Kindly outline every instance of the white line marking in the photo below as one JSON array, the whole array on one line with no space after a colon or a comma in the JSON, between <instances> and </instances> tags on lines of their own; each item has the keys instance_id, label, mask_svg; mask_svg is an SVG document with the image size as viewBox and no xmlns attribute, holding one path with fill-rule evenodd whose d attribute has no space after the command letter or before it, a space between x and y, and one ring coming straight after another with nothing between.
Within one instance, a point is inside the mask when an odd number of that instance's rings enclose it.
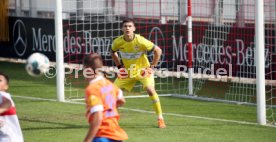
<instances>
[{"instance_id":1,"label":"white line marking","mask_svg":"<svg viewBox=\"0 0 276 142\"><path fill-rule=\"evenodd\" d=\"M135 95L133 96L125 96L123 97L127 99L131 99L134 98L132 99L139 98L147 98L150 96L146 95ZM166 94L162 95L162 94L157 96L161 97L165 97L172 96L171 94ZM82 99L70 99L73 101L84 101L84 98L80 98Z\"/></svg>"},{"instance_id":2,"label":"white line marking","mask_svg":"<svg viewBox=\"0 0 276 142\"><path fill-rule=\"evenodd\" d=\"M26 99L35 100L46 101L59 102L55 99L51 99L43 98L30 97L26 96L22 96L12 95L12 97L17 98ZM66 101L64 102L60 102L63 103L78 104L84 105L84 103L82 102Z\"/></svg>"},{"instance_id":3,"label":"white line marking","mask_svg":"<svg viewBox=\"0 0 276 142\"><path fill-rule=\"evenodd\" d=\"M12 95L12 97L17 98L28 99L32 100L36 100L49 101L53 101L57 102L57 100L53 99L39 98L34 97L22 96Z\"/></svg>"},{"instance_id":4,"label":"white line marking","mask_svg":"<svg viewBox=\"0 0 276 142\"><path fill-rule=\"evenodd\" d=\"M224 119L212 118L207 117L195 116L182 114L168 113L163 113L163 115L172 116L180 117L184 117L198 119L208 120L215 121L229 122L234 123L244 124L255 125L259 125L256 123L243 121L229 120ZM146 113L153 114L156 112L143 110L138 109L124 108L120 108L124 110L128 110L137 112Z\"/></svg>"},{"instance_id":5,"label":"white line marking","mask_svg":"<svg viewBox=\"0 0 276 142\"><path fill-rule=\"evenodd\" d=\"M163 115L170 116L180 117L185 118L189 118L205 120L212 121L218 121L223 122L234 123L248 125L253 125L260 126L260 125L256 123L243 121L231 120L215 118L205 117L199 116L187 115L183 114L169 113L163 113ZM13 95L14 98L20 98L24 99L37 100L48 101L57 102L57 100L53 99L40 98L24 96L19 96ZM156 112L144 110L138 109L134 109L130 108L120 107L120 109L125 110L137 112L144 113L153 114ZM77 102L67 101L63 103L67 103L76 104L84 105L84 102ZM269 127L276 128L276 126L272 125L265 125L263 126Z\"/></svg>"},{"instance_id":6,"label":"white line marking","mask_svg":"<svg viewBox=\"0 0 276 142\"><path fill-rule=\"evenodd\" d=\"M150 96L146 95L141 95L137 96L139 95L136 95L132 96L124 96L126 99L131 98L147 98ZM171 94L165 94L163 95L157 95L160 97L171 96Z\"/></svg>"}]
</instances>

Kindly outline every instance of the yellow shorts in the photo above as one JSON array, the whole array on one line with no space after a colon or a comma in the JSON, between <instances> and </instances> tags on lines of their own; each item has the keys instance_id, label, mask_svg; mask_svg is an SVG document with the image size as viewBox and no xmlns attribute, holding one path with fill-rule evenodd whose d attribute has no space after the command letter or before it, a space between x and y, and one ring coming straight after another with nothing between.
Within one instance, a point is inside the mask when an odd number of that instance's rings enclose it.
<instances>
[{"instance_id":1,"label":"yellow shorts","mask_svg":"<svg viewBox=\"0 0 276 142\"><path fill-rule=\"evenodd\" d=\"M154 86L155 82L154 81L154 77L152 74L151 76L145 77L139 77L139 76L131 78L127 78L121 79L122 78L117 78L114 83L117 87L124 89L128 90L126 91L131 91L137 81L138 81L142 84L144 89L149 86Z\"/></svg>"}]
</instances>

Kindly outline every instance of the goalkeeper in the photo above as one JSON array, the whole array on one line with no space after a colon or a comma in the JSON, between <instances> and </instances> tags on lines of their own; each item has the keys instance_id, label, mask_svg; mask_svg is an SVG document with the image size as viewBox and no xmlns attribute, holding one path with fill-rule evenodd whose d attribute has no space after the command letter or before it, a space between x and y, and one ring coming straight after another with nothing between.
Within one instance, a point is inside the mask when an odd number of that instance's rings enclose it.
<instances>
[{"instance_id":1,"label":"goalkeeper","mask_svg":"<svg viewBox=\"0 0 276 142\"><path fill-rule=\"evenodd\" d=\"M156 45L155 45L150 41L139 35L134 33L136 29L133 19L125 19L122 24L122 30L124 34L118 37L113 41L112 50L111 54L114 61L119 70L118 76L114 83L116 85L120 88L126 89L127 91L131 91L136 82L139 81L142 83L143 87L147 92L149 96L153 103L153 105L158 116L158 128L165 128L166 126L163 118L161 106L159 98L155 88L154 78L153 73L153 68L157 65L161 55L163 51ZM155 52L154 53L153 60L151 64L149 62L146 53L151 51ZM117 52L121 53L120 54L122 59L122 63L121 63Z\"/></svg>"}]
</instances>

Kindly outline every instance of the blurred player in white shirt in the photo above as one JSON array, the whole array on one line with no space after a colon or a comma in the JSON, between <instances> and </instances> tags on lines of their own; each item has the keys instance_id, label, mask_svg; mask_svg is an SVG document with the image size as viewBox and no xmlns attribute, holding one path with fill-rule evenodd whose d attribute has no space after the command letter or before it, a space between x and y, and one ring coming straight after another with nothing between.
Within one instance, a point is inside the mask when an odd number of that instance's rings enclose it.
<instances>
[{"instance_id":1,"label":"blurred player in white shirt","mask_svg":"<svg viewBox=\"0 0 276 142\"><path fill-rule=\"evenodd\" d=\"M7 92L9 85L9 77L6 75L0 72L0 142L24 142L23 137L18 119L16 112L15 105L9 93L7 93Z\"/></svg>"}]
</instances>

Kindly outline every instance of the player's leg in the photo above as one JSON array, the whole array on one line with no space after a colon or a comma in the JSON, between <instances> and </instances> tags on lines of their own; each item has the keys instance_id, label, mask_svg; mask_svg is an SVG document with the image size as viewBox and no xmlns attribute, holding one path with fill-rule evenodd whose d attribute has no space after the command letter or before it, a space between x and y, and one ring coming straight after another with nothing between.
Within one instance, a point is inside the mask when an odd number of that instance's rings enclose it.
<instances>
[{"instance_id":1,"label":"player's leg","mask_svg":"<svg viewBox=\"0 0 276 142\"><path fill-rule=\"evenodd\" d=\"M134 86L136 82L136 80L132 78L126 78L122 79L120 78L116 78L116 81L115 79L114 84L119 88L124 89L128 91L131 91Z\"/></svg>"},{"instance_id":2,"label":"player's leg","mask_svg":"<svg viewBox=\"0 0 276 142\"><path fill-rule=\"evenodd\" d=\"M158 127L161 128L165 128L166 126L163 118L161 105L158 95L155 90L154 86L147 86L146 89L153 103L153 105L158 116Z\"/></svg>"},{"instance_id":3,"label":"player's leg","mask_svg":"<svg viewBox=\"0 0 276 142\"><path fill-rule=\"evenodd\" d=\"M158 127L161 128L165 128L166 126L164 122L162 111L161 105L158 94L157 93L155 89L154 81L154 77L152 76L144 78L143 78L139 80L143 85L143 86L146 90L149 96L152 101L154 109L155 109L156 113L158 116Z\"/></svg>"}]
</instances>

